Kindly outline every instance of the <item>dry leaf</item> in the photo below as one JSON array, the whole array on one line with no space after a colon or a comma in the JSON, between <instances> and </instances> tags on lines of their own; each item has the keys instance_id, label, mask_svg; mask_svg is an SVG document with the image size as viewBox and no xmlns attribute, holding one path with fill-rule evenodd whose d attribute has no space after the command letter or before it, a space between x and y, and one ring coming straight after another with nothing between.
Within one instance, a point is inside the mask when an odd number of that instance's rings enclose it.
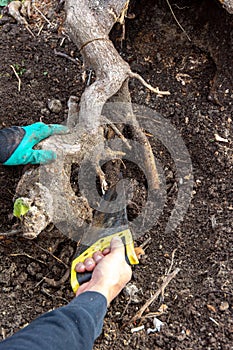
<instances>
[{"instance_id":1,"label":"dry leaf","mask_svg":"<svg viewBox=\"0 0 233 350\"><path fill-rule=\"evenodd\" d=\"M140 247L135 247L134 249L137 257L140 261L141 256L144 255L145 255L145 251L139 246Z\"/></svg>"},{"instance_id":2,"label":"dry leaf","mask_svg":"<svg viewBox=\"0 0 233 350\"><path fill-rule=\"evenodd\" d=\"M167 311L168 307L166 304L161 304L161 305L158 310L160 313L163 313Z\"/></svg>"}]
</instances>

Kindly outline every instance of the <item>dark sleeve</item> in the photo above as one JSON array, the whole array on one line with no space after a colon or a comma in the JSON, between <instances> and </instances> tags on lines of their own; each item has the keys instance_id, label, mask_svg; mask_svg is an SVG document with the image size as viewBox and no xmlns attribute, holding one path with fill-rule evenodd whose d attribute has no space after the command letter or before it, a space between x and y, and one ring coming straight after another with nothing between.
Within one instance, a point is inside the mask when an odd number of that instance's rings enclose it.
<instances>
[{"instance_id":1,"label":"dark sleeve","mask_svg":"<svg viewBox=\"0 0 233 350\"><path fill-rule=\"evenodd\" d=\"M80 350L91 350L95 339L100 335L103 325L103 321L107 308L107 300L102 294L95 292L86 292L75 298L67 305L42 315L27 326L10 337L0 343L0 350Z\"/></svg>"},{"instance_id":2,"label":"dark sleeve","mask_svg":"<svg viewBox=\"0 0 233 350\"><path fill-rule=\"evenodd\" d=\"M25 134L25 130L20 127L14 126L10 128L5 128L0 130L0 163L3 163L7 161L21 142Z\"/></svg>"}]
</instances>

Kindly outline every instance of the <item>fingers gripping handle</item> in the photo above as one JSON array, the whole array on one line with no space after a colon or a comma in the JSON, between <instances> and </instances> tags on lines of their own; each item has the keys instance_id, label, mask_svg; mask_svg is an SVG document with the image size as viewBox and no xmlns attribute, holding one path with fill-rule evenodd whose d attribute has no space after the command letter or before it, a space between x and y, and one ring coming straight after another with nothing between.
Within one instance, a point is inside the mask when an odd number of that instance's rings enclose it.
<instances>
[{"instance_id":1,"label":"fingers gripping handle","mask_svg":"<svg viewBox=\"0 0 233 350\"><path fill-rule=\"evenodd\" d=\"M76 276L79 287L80 286L84 283L85 283L91 280L92 276L92 272L87 271L83 273L80 273L76 272Z\"/></svg>"},{"instance_id":2,"label":"fingers gripping handle","mask_svg":"<svg viewBox=\"0 0 233 350\"><path fill-rule=\"evenodd\" d=\"M100 239L90 247L81 248L79 251L84 251L74 259L72 263L71 270L71 285L75 294L79 287L84 283L90 280L92 276L92 272L77 273L75 268L78 262L84 262L88 258L93 256L94 252L98 251L98 250L102 251L106 248L110 246L111 239L115 236L119 236L122 240L125 245L125 254L126 262L131 265L138 264L139 262L134 249L134 245L131 233L129 229L122 231L112 235L110 235Z\"/></svg>"}]
</instances>

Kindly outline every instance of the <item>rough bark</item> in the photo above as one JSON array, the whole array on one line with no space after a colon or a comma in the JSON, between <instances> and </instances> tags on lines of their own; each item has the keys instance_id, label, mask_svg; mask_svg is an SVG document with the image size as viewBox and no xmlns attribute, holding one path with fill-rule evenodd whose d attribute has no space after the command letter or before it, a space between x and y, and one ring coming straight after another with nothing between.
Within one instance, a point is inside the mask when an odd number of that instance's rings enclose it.
<instances>
[{"instance_id":1,"label":"rough bark","mask_svg":"<svg viewBox=\"0 0 233 350\"><path fill-rule=\"evenodd\" d=\"M112 150L106 147L101 120L101 116L105 112L106 101L121 102L121 121L129 120L139 141L143 146L146 167L149 175L148 181L152 189L157 189L159 185L158 177L153 155L149 142L139 126L133 113L128 86L128 81L131 77L139 79L146 87L159 94L169 94L169 92L163 92L153 88L139 76L131 71L130 67L120 56L108 36L111 29L116 22L123 24L129 1L123 0L102 0L98 1L76 0L66 0L66 20L68 33L83 55L84 63L86 68L91 67L95 72L96 78L95 82L86 88L82 95L79 108L76 103L75 98L71 97L68 104L69 110L68 125L74 132L69 136L50 138L43 144L43 148L54 148L57 152L61 151L61 161L49 166L41 168L39 182L36 171L26 172L18 185L16 197L26 197L33 205L34 213L32 209L22 218L21 225L24 235L30 238L34 238L51 222L59 224L65 234L78 240L74 229L83 226L85 220L90 220L92 211L84 195L77 198L70 184L71 167L73 163L80 164L85 156L89 154L95 164L96 170L101 182L102 190L106 189L107 185L104 174L98 162L103 155L115 159L123 156L121 150ZM99 151L98 156L94 151L96 147ZM61 210L65 201L65 208ZM59 209L57 213L54 207Z\"/></svg>"},{"instance_id":2,"label":"rough bark","mask_svg":"<svg viewBox=\"0 0 233 350\"><path fill-rule=\"evenodd\" d=\"M233 0L219 0L223 7L231 14L233 14Z\"/></svg>"}]
</instances>

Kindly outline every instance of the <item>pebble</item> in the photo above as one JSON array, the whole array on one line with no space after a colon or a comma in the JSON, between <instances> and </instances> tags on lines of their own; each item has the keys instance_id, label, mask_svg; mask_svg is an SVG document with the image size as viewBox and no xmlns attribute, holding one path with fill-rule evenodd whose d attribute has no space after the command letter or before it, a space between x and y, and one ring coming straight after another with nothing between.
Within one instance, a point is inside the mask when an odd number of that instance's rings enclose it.
<instances>
[{"instance_id":1,"label":"pebble","mask_svg":"<svg viewBox=\"0 0 233 350\"><path fill-rule=\"evenodd\" d=\"M216 343L216 339L213 337L212 336L209 340L209 343L212 344Z\"/></svg>"},{"instance_id":2,"label":"pebble","mask_svg":"<svg viewBox=\"0 0 233 350\"><path fill-rule=\"evenodd\" d=\"M222 301L219 307L220 311L225 311L229 309L229 303L227 301L223 301L223 303Z\"/></svg>"},{"instance_id":3,"label":"pebble","mask_svg":"<svg viewBox=\"0 0 233 350\"><path fill-rule=\"evenodd\" d=\"M132 302L136 303L140 302L140 300L137 295L136 295L139 291L138 287L134 284L132 283L128 283L125 288L124 292L125 294L130 296Z\"/></svg>"},{"instance_id":4,"label":"pebble","mask_svg":"<svg viewBox=\"0 0 233 350\"><path fill-rule=\"evenodd\" d=\"M50 111L57 114L58 113L62 110L62 104L60 100L56 99L51 99L53 100L49 100L48 103L48 107Z\"/></svg>"}]
</instances>

